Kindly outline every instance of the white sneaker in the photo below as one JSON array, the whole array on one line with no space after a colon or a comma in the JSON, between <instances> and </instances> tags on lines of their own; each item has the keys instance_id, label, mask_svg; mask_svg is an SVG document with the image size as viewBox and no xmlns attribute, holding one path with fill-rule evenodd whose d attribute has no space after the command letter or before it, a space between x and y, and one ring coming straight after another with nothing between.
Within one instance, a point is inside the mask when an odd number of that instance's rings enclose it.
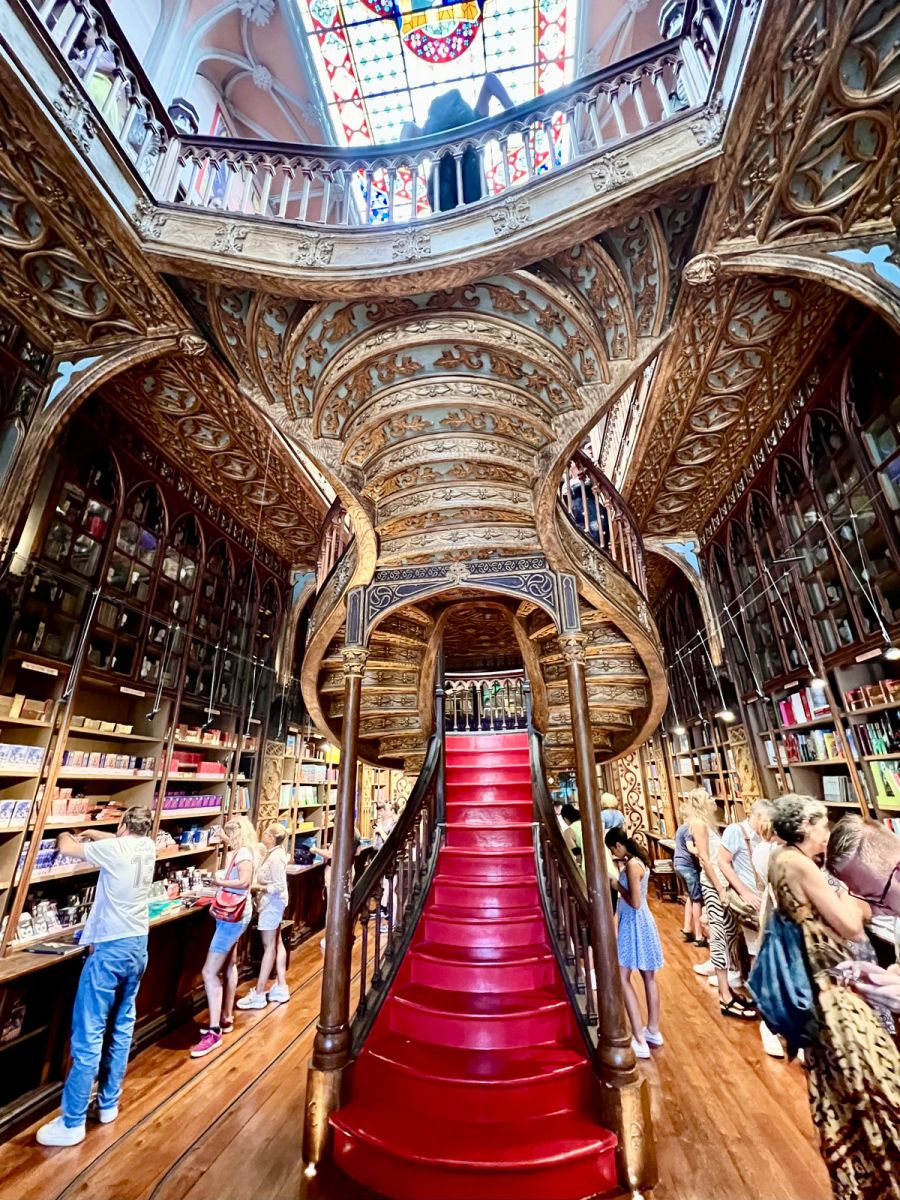
<instances>
[{"instance_id":1,"label":"white sneaker","mask_svg":"<svg viewBox=\"0 0 900 1200\"><path fill-rule=\"evenodd\" d=\"M99 1123L103 1124L107 1124L111 1123L117 1119L119 1112L118 1105L108 1108L102 1108L98 1107L97 1114Z\"/></svg>"},{"instance_id":2,"label":"white sneaker","mask_svg":"<svg viewBox=\"0 0 900 1200\"><path fill-rule=\"evenodd\" d=\"M37 1132L36 1139L39 1144L46 1146L62 1147L78 1145L85 1139L85 1124L70 1128L65 1125L61 1115L50 1122L40 1127Z\"/></svg>"},{"instance_id":3,"label":"white sneaker","mask_svg":"<svg viewBox=\"0 0 900 1200\"><path fill-rule=\"evenodd\" d=\"M266 1009L267 1004L266 993L257 993L255 989L252 989L248 995L237 1001L237 1008L244 1010Z\"/></svg>"},{"instance_id":4,"label":"white sneaker","mask_svg":"<svg viewBox=\"0 0 900 1200\"><path fill-rule=\"evenodd\" d=\"M270 988L267 994L268 1003L285 1003L289 1001L290 997L290 993L287 986L275 985Z\"/></svg>"},{"instance_id":5,"label":"white sneaker","mask_svg":"<svg viewBox=\"0 0 900 1200\"><path fill-rule=\"evenodd\" d=\"M703 963L693 965L693 972L701 976L715 976L715 967L710 959Z\"/></svg>"},{"instance_id":6,"label":"white sneaker","mask_svg":"<svg viewBox=\"0 0 900 1200\"><path fill-rule=\"evenodd\" d=\"M639 1041L633 1037L631 1044L636 1057L639 1059L650 1059L651 1056L649 1047L645 1041Z\"/></svg>"},{"instance_id":7,"label":"white sneaker","mask_svg":"<svg viewBox=\"0 0 900 1200\"><path fill-rule=\"evenodd\" d=\"M785 1051L782 1043L778 1037L770 1030L763 1020L760 1025L761 1038L764 1050L769 1055L775 1058L783 1059L785 1056Z\"/></svg>"},{"instance_id":8,"label":"white sneaker","mask_svg":"<svg viewBox=\"0 0 900 1200\"><path fill-rule=\"evenodd\" d=\"M653 1047L660 1047L664 1045L664 1038L660 1031L653 1033L648 1027L644 1027L642 1032L644 1041Z\"/></svg>"}]
</instances>

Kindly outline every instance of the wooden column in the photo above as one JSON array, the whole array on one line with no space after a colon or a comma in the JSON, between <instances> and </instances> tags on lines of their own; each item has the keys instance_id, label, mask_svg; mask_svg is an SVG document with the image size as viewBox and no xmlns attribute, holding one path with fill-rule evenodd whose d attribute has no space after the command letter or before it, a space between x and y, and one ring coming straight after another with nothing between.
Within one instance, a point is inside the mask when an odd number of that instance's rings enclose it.
<instances>
[{"instance_id":1,"label":"wooden column","mask_svg":"<svg viewBox=\"0 0 900 1200\"><path fill-rule=\"evenodd\" d=\"M340 1105L342 1073L349 1061L351 1041L349 1020L352 935L350 912L354 856L354 826L361 688L367 653L364 648L346 647L342 651L344 670L344 696L339 775L332 845L331 872L325 927L325 955L321 1006L308 1077L303 1156L308 1165L320 1162L328 1139L328 1118Z\"/></svg>"},{"instance_id":2,"label":"wooden column","mask_svg":"<svg viewBox=\"0 0 900 1200\"><path fill-rule=\"evenodd\" d=\"M590 909L590 934L596 975L598 1015L598 1057L610 1083L632 1083L635 1078L635 1058L631 1045L631 1037L624 1006L604 842L590 724L590 714L585 671L584 634L573 634L559 638L566 662L575 754L576 776L583 836L584 866Z\"/></svg>"}]
</instances>

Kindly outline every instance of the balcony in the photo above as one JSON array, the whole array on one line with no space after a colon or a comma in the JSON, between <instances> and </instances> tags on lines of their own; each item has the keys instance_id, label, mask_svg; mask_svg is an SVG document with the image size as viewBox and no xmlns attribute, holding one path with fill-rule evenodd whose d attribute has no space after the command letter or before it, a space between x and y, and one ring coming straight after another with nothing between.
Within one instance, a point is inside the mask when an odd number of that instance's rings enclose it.
<instances>
[{"instance_id":1,"label":"balcony","mask_svg":"<svg viewBox=\"0 0 900 1200\"><path fill-rule=\"evenodd\" d=\"M95 177L130 213L155 267L197 274L197 264L228 256L238 278L265 275L282 289L323 294L364 294L377 281L380 292L407 292L453 261L456 282L483 272L487 254L491 269L516 265L570 243L572 222L603 227L603 207L654 182L700 180L709 176L708 162L717 155L727 99L723 89L733 91L754 25L739 0L688 0L678 36L546 96L451 132L378 147L343 148L190 137L178 131L102 0L20 0L19 8L31 18L36 51L45 57L44 69L28 72L37 85L50 68L63 83L54 107L67 118L70 139L92 162ZM432 185L441 174L440 198ZM73 124L85 134L72 139Z\"/></svg>"}]
</instances>

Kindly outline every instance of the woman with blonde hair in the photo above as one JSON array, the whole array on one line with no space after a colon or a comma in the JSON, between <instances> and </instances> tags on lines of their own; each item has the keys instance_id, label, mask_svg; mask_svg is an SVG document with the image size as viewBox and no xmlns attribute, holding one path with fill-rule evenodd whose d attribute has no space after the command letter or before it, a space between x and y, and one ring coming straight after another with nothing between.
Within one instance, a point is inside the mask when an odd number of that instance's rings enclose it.
<instances>
[{"instance_id":1,"label":"woman with blonde hair","mask_svg":"<svg viewBox=\"0 0 900 1200\"><path fill-rule=\"evenodd\" d=\"M228 818L219 840L225 842L229 851L224 869L216 872L223 894L245 900L237 915L229 914L229 919L216 917L216 927L202 971L202 976L209 1009L209 1024L201 1032L201 1038L191 1051L191 1057L201 1058L221 1046L223 1032L230 1032L233 1027L233 1008L238 981L237 948L239 940L249 924L252 914L250 894L259 856L259 844L255 828L245 816Z\"/></svg>"},{"instance_id":2,"label":"woman with blonde hair","mask_svg":"<svg viewBox=\"0 0 900 1200\"><path fill-rule=\"evenodd\" d=\"M286 982L287 953L280 933L281 924L289 897L286 870L288 861L284 846L287 830L279 822L272 822L262 833L261 842L265 855L257 870L252 890L257 899L257 926L263 945L263 953L256 987L236 1003L239 1009L264 1009L268 1003L285 1003L291 998ZM268 983L274 965L277 983L268 989Z\"/></svg>"},{"instance_id":3,"label":"woman with blonde hair","mask_svg":"<svg viewBox=\"0 0 900 1200\"><path fill-rule=\"evenodd\" d=\"M738 971L740 930L736 918L725 902L727 884L718 864L720 840L715 799L703 788L695 788L686 796L691 812L689 830L700 865L700 885L709 928L710 964L697 964L693 970L700 975L715 975L718 986L721 1012L725 1016L740 1019L756 1019L757 1013L752 1004L731 990L741 982Z\"/></svg>"},{"instance_id":4,"label":"woman with blonde hair","mask_svg":"<svg viewBox=\"0 0 900 1200\"><path fill-rule=\"evenodd\" d=\"M625 817L619 806L619 801L615 795L609 792L602 792L600 798L601 820L605 833L614 828L625 828Z\"/></svg>"}]
</instances>

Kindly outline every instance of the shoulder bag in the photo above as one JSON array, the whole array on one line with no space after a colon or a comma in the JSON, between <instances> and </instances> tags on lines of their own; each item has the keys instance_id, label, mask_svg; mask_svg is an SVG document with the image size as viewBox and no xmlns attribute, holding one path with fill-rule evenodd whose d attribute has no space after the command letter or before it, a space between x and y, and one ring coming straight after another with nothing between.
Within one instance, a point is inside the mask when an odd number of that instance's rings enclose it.
<instances>
[{"instance_id":1,"label":"shoulder bag","mask_svg":"<svg viewBox=\"0 0 900 1200\"><path fill-rule=\"evenodd\" d=\"M745 900L739 894L731 885L727 885L724 904L734 915L739 922L749 928L758 929L760 912ZM762 894L765 889L753 863L751 842L746 830L742 830L758 893Z\"/></svg>"},{"instance_id":2,"label":"shoulder bag","mask_svg":"<svg viewBox=\"0 0 900 1200\"><path fill-rule=\"evenodd\" d=\"M246 909L248 893L238 893L228 890L223 886L218 889L210 906L210 913L216 919L231 923L236 923L242 920ZM233 860L226 869L226 881L233 864Z\"/></svg>"},{"instance_id":3,"label":"shoulder bag","mask_svg":"<svg viewBox=\"0 0 900 1200\"><path fill-rule=\"evenodd\" d=\"M767 921L759 953L748 981L748 986L760 1014L770 1029L785 1039L790 1057L795 1057L798 1050L815 1043L818 1028L813 987L808 970L803 933L801 926L776 910Z\"/></svg>"}]
</instances>

